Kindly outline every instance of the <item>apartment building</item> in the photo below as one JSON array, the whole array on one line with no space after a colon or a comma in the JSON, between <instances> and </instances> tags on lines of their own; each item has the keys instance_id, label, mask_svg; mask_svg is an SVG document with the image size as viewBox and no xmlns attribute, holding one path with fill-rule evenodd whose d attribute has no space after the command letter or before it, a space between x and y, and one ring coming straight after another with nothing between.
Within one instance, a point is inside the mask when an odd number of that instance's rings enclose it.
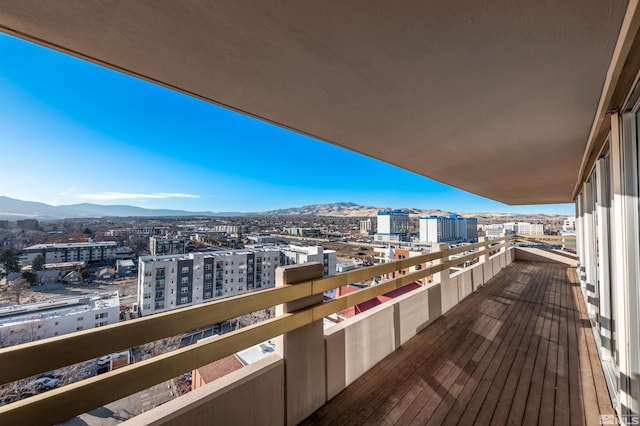
<instances>
[{"instance_id":1,"label":"apartment building","mask_svg":"<svg viewBox=\"0 0 640 426\"><path fill-rule=\"evenodd\" d=\"M442 216L420 217L419 221L420 243L461 242L472 242L477 240L477 218L466 218L453 214L448 217Z\"/></svg>"},{"instance_id":2,"label":"apartment building","mask_svg":"<svg viewBox=\"0 0 640 426\"><path fill-rule=\"evenodd\" d=\"M394 257L395 261L407 259L426 254L431 252L431 248L421 247L411 247L409 248L396 248L394 251ZM393 277L409 274L423 269L430 265L426 263L419 264L406 268L400 270L393 273L392 276ZM425 277L417 281L426 286L431 279L431 277Z\"/></svg>"},{"instance_id":3,"label":"apartment building","mask_svg":"<svg viewBox=\"0 0 640 426\"><path fill-rule=\"evenodd\" d=\"M336 257L336 251L324 249L322 246L314 246L302 247L300 246L291 245L287 246L281 246L279 247L281 254L281 265L300 264L310 262L318 262L323 264L324 276L330 276L336 273L337 258Z\"/></svg>"},{"instance_id":4,"label":"apartment building","mask_svg":"<svg viewBox=\"0 0 640 426\"><path fill-rule=\"evenodd\" d=\"M503 228L506 233L509 233L525 235L543 235L545 230L543 224L537 224L526 222L507 222L502 224Z\"/></svg>"},{"instance_id":5,"label":"apartment building","mask_svg":"<svg viewBox=\"0 0 640 426\"><path fill-rule=\"evenodd\" d=\"M364 235L368 235L371 233L372 227L372 223L371 219L364 219L366 220L362 220L359 222L360 234Z\"/></svg>"},{"instance_id":6,"label":"apartment building","mask_svg":"<svg viewBox=\"0 0 640 426\"><path fill-rule=\"evenodd\" d=\"M0 308L0 347L4 347L19 344L113 324L119 322L119 300L118 291L108 293L82 296L28 304L16 305Z\"/></svg>"},{"instance_id":7,"label":"apartment building","mask_svg":"<svg viewBox=\"0 0 640 426\"><path fill-rule=\"evenodd\" d=\"M138 302L141 315L148 315L181 307L194 305L226 297L236 296L251 291L275 286L275 270L280 264L281 255L278 248L272 247L201 253L194 253L159 256L143 256L139 257L138 278Z\"/></svg>"},{"instance_id":8,"label":"apartment building","mask_svg":"<svg viewBox=\"0 0 640 426\"><path fill-rule=\"evenodd\" d=\"M564 220L562 228L562 231L567 232L575 232L576 230L576 217L574 216L569 216Z\"/></svg>"},{"instance_id":9,"label":"apartment building","mask_svg":"<svg viewBox=\"0 0 640 426\"><path fill-rule=\"evenodd\" d=\"M230 225L215 225L209 228L210 231L217 232L222 232L226 234L243 234L249 232L250 229L248 225Z\"/></svg>"},{"instance_id":10,"label":"apartment building","mask_svg":"<svg viewBox=\"0 0 640 426\"><path fill-rule=\"evenodd\" d=\"M99 263L111 261L115 258L117 242L105 241L103 242L61 243L45 244L38 244L23 249L21 259L23 265L30 265L35 258L39 255L43 257L46 263L83 262L92 263Z\"/></svg>"},{"instance_id":11,"label":"apartment building","mask_svg":"<svg viewBox=\"0 0 640 426\"><path fill-rule=\"evenodd\" d=\"M392 242L409 241L409 213L397 209L395 210L382 210L378 212L377 219L377 232L375 235L375 241L384 242Z\"/></svg>"},{"instance_id":12,"label":"apartment building","mask_svg":"<svg viewBox=\"0 0 640 426\"><path fill-rule=\"evenodd\" d=\"M184 237L174 237L176 238L163 237L149 236L149 247L150 255L154 256L159 255L167 255L180 254L185 253L186 249L186 244L188 240Z\"/></svg>"}]
</instances>

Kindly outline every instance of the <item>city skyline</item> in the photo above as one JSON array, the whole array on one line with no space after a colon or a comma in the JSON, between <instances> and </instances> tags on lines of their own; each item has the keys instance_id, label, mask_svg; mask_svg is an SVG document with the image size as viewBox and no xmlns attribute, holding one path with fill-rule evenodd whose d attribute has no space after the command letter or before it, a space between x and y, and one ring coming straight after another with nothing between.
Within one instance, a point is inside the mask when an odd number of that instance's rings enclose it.
<instances>
[{"instance_id":1,"label":"city skyline","mask_svg":"<svg viewBox=\"0 0 640 426\"><path fill-rule=\"evenodd\" d=\"M510 206L448 186L391 165L241 114L7 35L0 34L0 51L7 60L0 63L0 128L4 160L0 176L4 183L0 195L55 205L83 203L105 204L123 204L141 207L198 211L227 211L252 212L347 201L370 206L430 209L461 212L550 213L574 215L574 204Z\"/></svg>"}]
</instances>

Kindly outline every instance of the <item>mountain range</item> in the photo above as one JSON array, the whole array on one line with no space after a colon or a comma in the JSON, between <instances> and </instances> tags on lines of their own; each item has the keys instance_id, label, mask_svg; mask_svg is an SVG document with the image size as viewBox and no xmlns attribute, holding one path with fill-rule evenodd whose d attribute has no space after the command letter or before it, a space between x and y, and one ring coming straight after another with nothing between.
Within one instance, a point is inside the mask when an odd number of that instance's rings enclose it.
<instances>
[{"instance_id":1,"label":"mountain range","mask_svg":"<svg viewBox=\"0 0 640 426\"><path fill-rule=\"evenodd\" d=\"M382 207L364 206L349 202L343 202L324 204L317 204L300 207L250 213L244 212L195 212L180 210L158 209L149 209L126 205L101 205L88 203L54 206L38 202L26 201L0 196L0 219L10 220L25 219L52 220L72 218L129 217L162 217L213 216L293 216L301 215L318 216L353 217L374 217ZM429 210L410 208L401 208L412 216L447 215L451 213L440 210ZM465 213L460 215L467 217L490 218L513 216L505 213Z\"/></svg>"}]
</instances>

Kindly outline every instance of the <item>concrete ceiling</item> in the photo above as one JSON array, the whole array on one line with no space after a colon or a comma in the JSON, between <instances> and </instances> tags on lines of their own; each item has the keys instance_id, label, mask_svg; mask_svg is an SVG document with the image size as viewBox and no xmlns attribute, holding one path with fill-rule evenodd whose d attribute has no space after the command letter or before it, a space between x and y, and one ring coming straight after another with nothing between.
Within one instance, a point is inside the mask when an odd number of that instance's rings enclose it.
<instances>
[{"instance_id":1,"label":"concrete ceiling","mask_svg":"<svg viewBox=\"0 0 640 426\"><path fill-rule=\"evenodd\" d=\"M465 0L270 1L264 0L192 1L0 0L0 30L122 71L384 161L465 190L510 204L570 202L627 4L626 1L581 0L491 1Z\"/></svg>"}]
</instances>

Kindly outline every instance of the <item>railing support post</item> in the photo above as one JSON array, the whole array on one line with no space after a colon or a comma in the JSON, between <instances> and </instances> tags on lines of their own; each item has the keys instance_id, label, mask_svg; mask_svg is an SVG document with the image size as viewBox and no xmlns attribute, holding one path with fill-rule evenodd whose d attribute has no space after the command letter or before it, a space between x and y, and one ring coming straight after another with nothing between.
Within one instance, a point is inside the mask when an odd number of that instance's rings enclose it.
<instances>
[{"instance_id":1,"label":"railing support post","mask_svg":"<svg viewBox=\"0 0 640 426\"><path fill-rule=\"evenodd\" d=\"M447 268L442 271L434 274L434 282L439 282L441 287L441 311L443 315L446 312L458 303L460 299L458 289L457 283L451 283L450 269ZM449 249L449 245L446 243L433 243L431 247L431 252L441 252ZM448 256L446 256L441 259L434 260L434 266L439 264L448 262L449 260Z\"/></svg>"},{"instance_id":2,"label":"railing support post","mask_svg":"<svg viewBox=\"0 0 640 426\"><path fill-rule=\"evenodd\" d=\"M323 320L317 320L310 324L283 335L277 347L285 362L285 423L292 425L298 424L325 403L326 387ZM323 265L317 262L276 268L276 287L295 284L323 277ZM296 311L323 302L323 294L318 294L280 305L276 309L277 315Z\"/></svg>"},{"instance_id":3,"label":"railing support post","mask_svg":"<svg viewBox=\"0 0 640 426\"><path fill-rule=\"evenodd\" d=\"M480 255L478 258L478 263L485 263L487 258L486 252L483 251L484 254ZM486 236L483 236L478 238L478 242L481 243L488 241ZM480 250L483 250L487 247L485 247Z\"/></svg>"}]
</instances>

